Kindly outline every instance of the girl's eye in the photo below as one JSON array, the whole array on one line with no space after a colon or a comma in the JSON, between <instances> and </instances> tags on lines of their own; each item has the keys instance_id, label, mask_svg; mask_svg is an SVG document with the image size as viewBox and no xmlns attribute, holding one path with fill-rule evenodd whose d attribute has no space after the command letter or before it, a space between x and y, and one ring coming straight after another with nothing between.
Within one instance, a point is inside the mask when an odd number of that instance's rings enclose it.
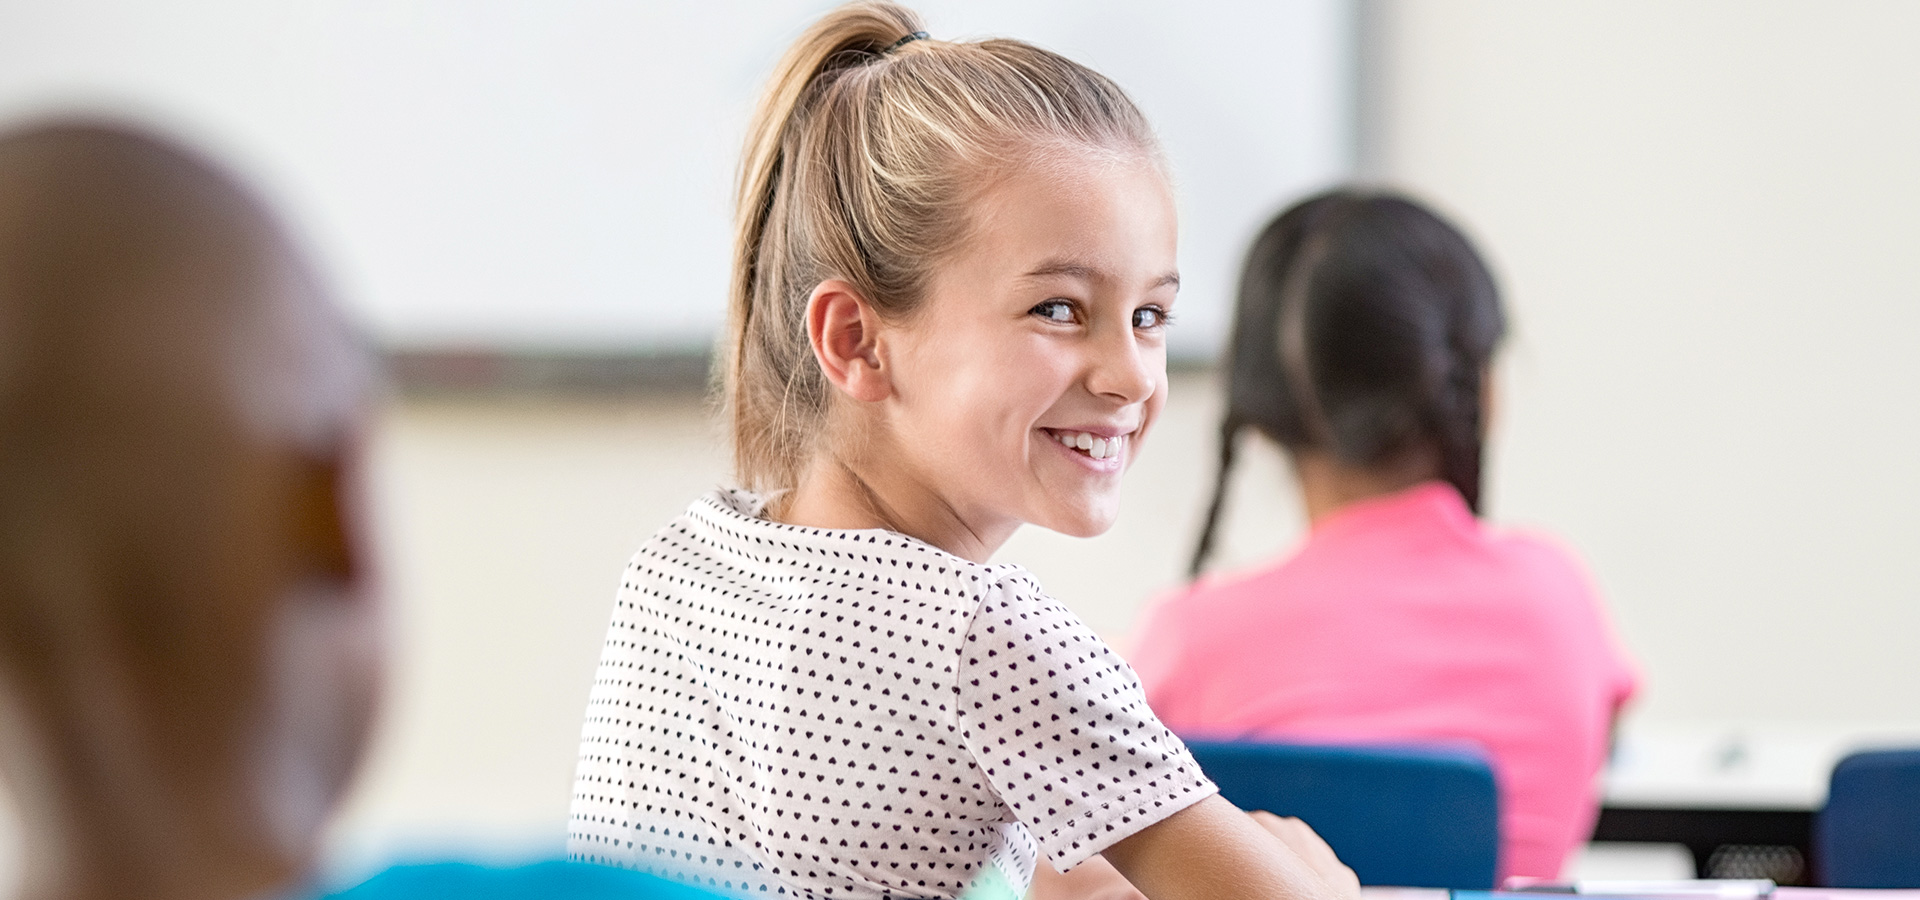
<instances>
[{"instance_id":1,"label":"girl's eye","mask_svg":"<svg viewBox=\"0 0 1920 900\"><path fill-rule=\"evenodd\" d=\"M1051 299L1038 304L1030 310L1031 314L1037 315L1049 321L1064 323L1071 323L1074 318L1072 306L1067 300Z\"/></svg>"},{"instance_id":2,"label":"girl's eye","mask_svg":"<svg viewBox=\"0 0 1920 900\"><path fill-rule=\"evenodd\" d=\"M1171 321L1171 315L1163 308L1156 306L1147 306L1136 309L1133 313L1133 327L1145 330L1152 330L1164 327Z\"/></svg>"}]
</instances>

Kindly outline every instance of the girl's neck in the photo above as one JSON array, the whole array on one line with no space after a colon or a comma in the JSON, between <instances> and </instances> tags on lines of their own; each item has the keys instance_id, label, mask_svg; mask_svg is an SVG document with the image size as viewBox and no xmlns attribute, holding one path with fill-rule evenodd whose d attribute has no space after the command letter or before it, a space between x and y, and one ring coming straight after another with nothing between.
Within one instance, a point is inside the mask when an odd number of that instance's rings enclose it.
<instances>
[{"instance_id":1,"label":"girl's neck","mask_svg":"<svg viewBox=\"0 0 1920 900\"><path fill-rule=\"evenodd\" d=\"M841 453L822 451L802 474L799 484L769 511L775 521L797 526L849 530L878 528L901 533L973 562L986 563L1021 523L1012 520L983 527L965 516L926 481L892 467L857 465L849 462Z\"/></svg>"},{"instance_id":2,"label":"girl's neck","mask_svg":"<svg viewBox=\"0 0 1920 900\"><path fill-rule=\"evenodd\" d=\"M1355 503L1400 492L1438 476L1438 461L1432 453L1411 453L1391 463L1377 466L1359 466L1343 462L1328 454L1312 451L1297 451L1292 454L1293 468L1299 483L1310 526L1316 526L1329 517Z\"/></svg>"}]
</instances>

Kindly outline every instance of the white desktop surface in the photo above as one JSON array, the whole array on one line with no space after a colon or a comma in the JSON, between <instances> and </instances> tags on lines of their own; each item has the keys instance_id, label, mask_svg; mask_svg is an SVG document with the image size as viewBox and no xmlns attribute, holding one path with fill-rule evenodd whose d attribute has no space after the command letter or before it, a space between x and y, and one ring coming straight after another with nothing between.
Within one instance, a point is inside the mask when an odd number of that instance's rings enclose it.
<instances>
[{"instance_id":1,"label":"white desktop surface","mask_svg":"<svg viewBox=\"0 0 1920 900\"><path fill-rule=\"evenodd\" d=\"M1920 746L1920 725L1869 723L1705 723L1697 724L1633 724L1623 729L1604 781L1604 805L1611 807L1816 810L1825 804L1832 767L1842 758L1857 750Z\"/></svg>"}]
</instances>

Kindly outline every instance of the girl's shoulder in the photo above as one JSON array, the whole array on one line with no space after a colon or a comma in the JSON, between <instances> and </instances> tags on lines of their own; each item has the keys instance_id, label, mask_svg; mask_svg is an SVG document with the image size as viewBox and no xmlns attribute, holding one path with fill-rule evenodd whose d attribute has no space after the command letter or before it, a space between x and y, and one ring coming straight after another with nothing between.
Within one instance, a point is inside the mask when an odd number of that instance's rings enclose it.
<instances>
[{"instance_id":1,"label":"girl's shoulder","mask_svg":"<svg viewBox=\"0 0 1920 900\"><path fill-rule=\"evenodd\" d=\"M1488 544L1512 567L1534 577L1558 581L1569 580L1583 584L1591 580L1586 565L1571 545L1551 533L1531 527L1489 526L1486 530Z\"/></svg>"},{"instance_id":2,"label":"girl's shoulder","mask_svg":"<svg viewBox=\"0 0 1920 900\"><path fill-rule=\"evenodd\" d=\"M733 575L775 579L790 583L825 582L972 609L989 596L1030 601L1044 598L1036 579L1022 566L1006 563L979 563L959 557L913 537L885 529L836 529L786 524L764 517L768 498L747 490L721 487L705 493L652 537L635 556L635 565L648 566L666 561L684 562L691 558L716 565Z\"/></svg>"}]
</instances>

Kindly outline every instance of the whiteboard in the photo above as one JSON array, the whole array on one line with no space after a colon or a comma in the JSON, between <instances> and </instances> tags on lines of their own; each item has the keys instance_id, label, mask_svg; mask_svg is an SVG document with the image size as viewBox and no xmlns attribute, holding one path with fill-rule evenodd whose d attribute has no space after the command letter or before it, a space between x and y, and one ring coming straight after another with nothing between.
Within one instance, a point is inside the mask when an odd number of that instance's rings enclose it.
<instances>
[{"instance_id":1,"label":"whiteboard","mask_svg":"<svg viewBox=\"0 0 1920 900\"><path fill-rule=\"evenodd\" d=\"M623 0L289 0L78 0L15 2L0 10L0 117L76 109L134 115L190 138L233 164L285 210L376 338L389 346L602 351L704 350L724 322L732 174L752 102L782 49L829 4L794 0L658 3ZM1264 219L1302 191L1337 179L1352 169L1353 0L1118 2L1114 0L945 0L918 4L936 38L1006 35L1034 41L1096 67L1129 89L1161 131L1178 179L1184 281L1181 324L1170 339L1175 353L1205 357L1222 343L1239 254Z\"/></svg>"}]
</instances>

